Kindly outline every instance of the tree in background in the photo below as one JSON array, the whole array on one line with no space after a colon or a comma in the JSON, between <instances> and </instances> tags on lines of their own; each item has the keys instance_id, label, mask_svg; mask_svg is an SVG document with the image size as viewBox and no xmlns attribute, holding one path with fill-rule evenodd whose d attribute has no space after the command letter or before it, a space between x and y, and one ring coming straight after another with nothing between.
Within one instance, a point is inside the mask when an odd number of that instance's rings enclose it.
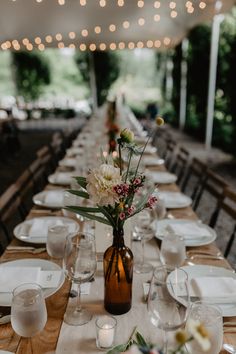
<instances>
[{"instance_id":1,"label":"tree in background","mask_svg":"<svg viewBox=\"0 0 236 354\"><path fill-rule=\"evenodd\" d=\"M12 52L12 62L13 66L15 83L17 92L17 95L23 96L27 100L34 100L38 98L42 92L44 86L50 84L50 68L48 62L42 54L37 52L23 52Z\"/></svg>"},{"instance_id":2,"label":"tree in background","mask_svg":"<svg viewBox=\"0 0 236 354\"><path fill-rule=\"evenodd\" d=\"M94 68L96 80L97 96L99 106L103 104L105 101L112 83L118 78L119 74L119 61L117 55L113 52L94 51L90 53L93 58ZM75 57L76 62L83 77L85 82L89 83L90 79L90 63L91 63L88 52L79 52Z\"/></svg>"}]
</instances>

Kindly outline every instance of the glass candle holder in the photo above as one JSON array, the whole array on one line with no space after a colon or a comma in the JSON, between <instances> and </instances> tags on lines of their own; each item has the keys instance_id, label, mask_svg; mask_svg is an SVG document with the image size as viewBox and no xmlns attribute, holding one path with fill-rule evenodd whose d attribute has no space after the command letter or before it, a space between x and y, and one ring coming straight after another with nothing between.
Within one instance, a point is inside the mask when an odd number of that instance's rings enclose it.
<instances>
[{"instance_id":1,"label":"glass candle holder","mask_svg":"<svg viewBox=\"0 0 236 354\"><path fill-rule=\"evenodd\" d=\"M114 344L116 331L117 321L114 317L110 316L102 316L97 318L95 322L96 328L96 344L98 348L102 349L106 349L112 347Z\"/></svg>"}]
</instances>

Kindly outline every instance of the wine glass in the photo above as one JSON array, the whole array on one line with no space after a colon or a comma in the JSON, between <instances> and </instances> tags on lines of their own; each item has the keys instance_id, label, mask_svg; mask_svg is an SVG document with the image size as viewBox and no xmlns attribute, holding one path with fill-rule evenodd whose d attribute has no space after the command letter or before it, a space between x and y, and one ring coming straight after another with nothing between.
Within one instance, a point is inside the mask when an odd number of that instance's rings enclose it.
<instances>
[{"instance_id":1,"label":"wine glass","mask_svg":"<svg viewBox=\"0 0 236 354\"><path fill-rule=\"evenodd\" d=\"M193 354L205 354L203 353L212 354L218 354L222 348L223 340L223 321L221 309L217 305L197 301L191 305L189 315L187 321L186 327L188 328L188 324L191 320L200 322L205 328L208 334L209 339L211 344L209 351L203 351L201 347L195 339L191 341L186 344L188 350Z\"/></svg>"},{"instance_id":2,"label":"wine glass","mask_svg":"<svg viewBox=\"0 0 236 354\"><path fill-rule=\"evenodd\" d=\"M76 306L71 312L70 308L64 315L64 320L67 324L74 325L82 325L90 321L93 315L86 309L82 308L81 303L81 283L87 282L93 277L96 270L96 256L95 239L94 235L87 233L79 233L75 236L71 235L67 236L64 256L63 261L63 268L68 279L77 284L78 285L78 289Z\"/></svg>"},{"instance_id":3,"label":"wine glass","mask_svg":"<svg viewBox=\"0 0 236 354\"><path fill-rule=\"evenodd\" d=\"M162 263L167 265L169 268L173 268L181 266L186 258L186 248L185 243L183 237L180 236L175 234L167 234L163 239L161 244L160 257Z\"/></svg>"},{"instance_id":4,"label":"wine glass","mask_svg":"<svg viewBox=\"0 0 236 354\"><path fill-rule=\"evenodd\" d=\"M20 285L13 290L13 295L11 309L11 324L15 332L19 335L23 337L31 337L35 336L38 332L42 331L47 321L47 311L44 297L42 289L38 284L30 283L26 283L21 285Z\"/></svg>"},{"instance_id":5,"label":"wine glass","mask_svg":"<svg viewBox=\"0 0 236 354\"><path fill-rule=\"evenodd\" d=\"M143 211L139 213L137 218L135 218L135 225L133 229L133 238L141 241L141 245L142 249L141 253L141 257L140 261L136 262L135 261L134 269L136 273L146 273L151 272L153 268L151 264L145 262L145 243L153 238L154 234L153 230L150 225L151 223L151 215L149 211L147 210L143 210Z\"/></svg>"},{"instance_id":6,"label":"wine glass","mask_svg":"<svg viewBox=\"0 0 236 354\"><path fill-rule=\"evenodd\" d=\"M173 331L181 327L185 324L187 317L189 305L188 276L186 272L182 269L176 269L170 274L170 269L163 265L155 268L151 282L148 297L148 312L150 316L152 324L164 331L164 353L167 354L168 344L167 331Z\"/></svg>"}]
</instances>

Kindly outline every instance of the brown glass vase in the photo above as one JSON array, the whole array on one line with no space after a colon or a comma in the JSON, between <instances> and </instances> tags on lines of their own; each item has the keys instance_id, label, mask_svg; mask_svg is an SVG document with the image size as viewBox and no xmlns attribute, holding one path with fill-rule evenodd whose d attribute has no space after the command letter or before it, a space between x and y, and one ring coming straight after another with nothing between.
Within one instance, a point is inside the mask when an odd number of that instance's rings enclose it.
<instances>
[{"instance_id":1,"label":"brown glass vase","mask_svg":"<svg viewBox=\"0 0 236 354\"><path fill-rule=\"evenodd\" d=\"M103 262L104 268L104 283L105 289L104 306L107 311L112 314L117 315L123 314L129 311L131 307L132 301L132 291L133 269L133 256L132 252L124 243L124 234L123 229L113 230L113 244L105 251L104 256Z\"/></svg>"}]
</instances>

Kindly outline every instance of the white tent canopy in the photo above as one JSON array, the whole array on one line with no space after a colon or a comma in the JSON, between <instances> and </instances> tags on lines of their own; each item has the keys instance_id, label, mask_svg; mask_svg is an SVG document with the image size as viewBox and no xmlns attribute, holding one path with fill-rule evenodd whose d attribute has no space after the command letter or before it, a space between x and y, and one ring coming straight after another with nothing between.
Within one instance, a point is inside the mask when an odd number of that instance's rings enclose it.
<instances>
[{"instance_id":1,"label":"white tent canopy","mask_svg":"<svg viewBox=\"0 0 236 354\"><path fill-rule=\"evenodd\" d=\"M80 46L92 49L118 48L138 46L159 47L167 47L175 45L182 39L191 28L197 24L210 20L215 14L215 1L209 0L197 0L188 1L184 0L172 1L162 0L158 1L152 0L0 0L0 45L2 49L12 48L21 49L25 47L29 49L36 48L43 49L49 47ZM227 12L234 5L234 0L222 0L221 12Z\"/></svg>"}]
</instances>

